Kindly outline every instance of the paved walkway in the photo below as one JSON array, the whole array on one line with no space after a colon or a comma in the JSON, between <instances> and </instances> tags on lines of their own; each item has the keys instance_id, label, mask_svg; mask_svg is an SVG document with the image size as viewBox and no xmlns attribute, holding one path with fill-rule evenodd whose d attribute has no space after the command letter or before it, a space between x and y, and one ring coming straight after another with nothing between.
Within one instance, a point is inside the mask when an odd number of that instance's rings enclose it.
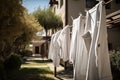
<instances>
[{"instance_id":1,"label":"paved walkway","mask_svg":"<svg viewBox=\"0 0 120 80\"><path fill-rule=\"evenodd\" d=\"M35 61L33 60L38 61L36 60L41 61L45 63L47 64L45 65L31 66L28 66L32 68L32 67L35 68L45 67L49 67L52 72L54 73L54 66L52 62L46 58L44 58L44 59L39 56L35 56L31 57L25 57L24 59L28 61L29 64L29 61ZM64 67L60 66L58 67L57 68L57 76L56 80L73 80L73 71L71 70L66 70L65 72ZM27 66L21 66L24 67L29 67Z\"/></svg>"}]
</instances>

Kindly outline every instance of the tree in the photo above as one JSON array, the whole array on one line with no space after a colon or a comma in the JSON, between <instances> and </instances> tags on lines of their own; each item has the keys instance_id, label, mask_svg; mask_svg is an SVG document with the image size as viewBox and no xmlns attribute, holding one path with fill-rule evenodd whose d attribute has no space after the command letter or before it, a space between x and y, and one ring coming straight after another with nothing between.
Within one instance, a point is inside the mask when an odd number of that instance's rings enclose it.
<instances>
[{"instance_id":1,"label":"tree","mask_svg":"<svg viewBox=\"0 0 120 80\"><path fill-rule=\"evenodd\" d=\"M62 27L63 24L61 18L53 13L51 9L52 8L45 9L43 10L39 8L37 10L33 12L33 14L38 21L45 30L46 34L47 37L47 31L50 29L55 29L61 27Z\"/></svg>"},{"instance_id":2,"label":"tree","mask_svg":"<svg viewBox=\"0 0 120 80\"><path fill-rule=\"evenodd\" d=\"M4 52L5 54L7 51L11 51L11 46L14 41L17 37L18 36L22 35L20 34L22 33L18 30L20 30L24 27L21 26L22 27L17 27L21 25L22 22L21 22L20 18L23 14L23 10L24 12L25 8L21 6L20 2L22 1L18 0L11 0L13 1L7 0L0 0L0 38L1 36L0 43L1 47L0 45L0 52L2 56Z\"/></svg>"},{"instance_id":3,"label":"tree","mask_svg":"<svg viewBox=\"0 0 120 80\"><path fill-rule=\"evenodd\" d=\"M37 37L36 33L39 29L40 32L42 29L40 25L37 21L32 15L28 15L27 13L24 13L23 20L22 20L24 23L23 27L24 26L22 34L18 37L16 39L14 42L15 51L24 50L27 44L31 43L29 42L31 41Z\"/></svg>"},{"instance_id":4,"label":"tree","mask_svg":"<svg viewBox=\"0 0 120 80\"><path fill-rule=\"evenodd\" d=\"M5 57L6 57L13 52L16 46L15 45L19 43L19 45L27 44L30 41L37 30L36 30L37 28L35 27L37 27L41 28L40 27L39 23L34 19L35 18L31 16L33 15L28 15L25 8L21 5L22 1L23 0L0 0L0 55L4 56Z\"/></svg>"},{"instance_id":5,"label":"tree","mask_svg":"<svg viewBox=\"0 0 120 80\"><path fill-rule=\"evenodd\" d=\"M58 29L56 28L62 27L63 24L61 18L53 13L51 9L52 8L45 9L43 10L39 8L37 10L33 12L33 16L35 16L35 17L41 25L45 30L46 34L46 40L45 47L46 45L46 50L44 54L46 54L47 57L47 55L48 51L47 53L48 49L47 51L48 47L47 38L47 33L49 29Z\"/></svg>"}]
</instances>

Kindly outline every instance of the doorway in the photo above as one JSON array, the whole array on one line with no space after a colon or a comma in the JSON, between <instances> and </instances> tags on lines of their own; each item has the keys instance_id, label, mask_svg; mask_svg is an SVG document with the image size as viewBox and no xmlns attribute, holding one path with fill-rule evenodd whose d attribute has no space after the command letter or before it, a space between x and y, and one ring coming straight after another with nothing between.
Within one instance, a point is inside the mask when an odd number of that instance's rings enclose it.
<instances>
[{"instance_id":1,"label":"doorway","mask_svg":"<svg viewBox=\"0 0 120 80\"><path fill-rule=\"evenodd\" d=\"M35 54L39 54L39 46L36 46L35 49Z\"/></svg>"}]
</instances>

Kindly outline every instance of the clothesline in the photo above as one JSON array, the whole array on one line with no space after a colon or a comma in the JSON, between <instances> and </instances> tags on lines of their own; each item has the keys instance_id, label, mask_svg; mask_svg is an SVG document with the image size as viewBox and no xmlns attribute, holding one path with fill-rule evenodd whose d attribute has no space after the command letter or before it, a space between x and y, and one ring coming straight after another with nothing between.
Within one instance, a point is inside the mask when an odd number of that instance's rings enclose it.
<instances>
[{"instance_id":1,"label":"clothesline","mask_svg":"<svg viewBox=\"0 0 120 80\"><path fill-rule=\"evenodd\" d=\"M73 16L71 16L72 22L74 20ZM83 14L81 13L80 11L79 16ZM85 18L85 16L82 16L82 18ZM84 11L87 12L87 10Z\"/></svg>"},{"instance_id":2,"label":"clothesline","mask_svg":"<svg viewBox=\"0 0 120 80\"><path fill-rule=\"evenodd\" d=\"M109 1L104 4L106 5L108 4L113 1L111 0L109 0Z\"/></svg>"},{"instance_id":3,"label":"clothesline","mask_svg":"<svg viewBox=\"0 0 120 80\"><path fill-rule=\"evenodd\" d=\"M110 0L106 2L103 4L106 5L113 1L114 0ZM97 0L95 1L99 1L99 2L104 0Z\"/></svg>"}]
</instances>

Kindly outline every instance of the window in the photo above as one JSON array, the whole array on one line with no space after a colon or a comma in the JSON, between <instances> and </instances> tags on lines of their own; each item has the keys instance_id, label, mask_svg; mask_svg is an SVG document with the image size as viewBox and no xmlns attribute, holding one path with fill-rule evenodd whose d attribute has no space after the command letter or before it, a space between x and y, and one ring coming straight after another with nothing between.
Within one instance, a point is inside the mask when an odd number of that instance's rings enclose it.
<instances>
[{"instance_id":1,"label":"window","mask_svg":"<svg viewBox=\"0 0 120 80\"><path fill-rule=\"evenodd\" d=\"M39 46L35 46L35 54L39 54Z\"/></svg>"},{"instance_id":2,"label":"window","mask_svg":"<svg viewBox=\"0 0 120 80\"><path fill-rule=\"evenodd\" d=\"M93 0L86 0L86 8L91 8L95 6L98 2L99 1Z\"/></svg>"}]
</instances>

